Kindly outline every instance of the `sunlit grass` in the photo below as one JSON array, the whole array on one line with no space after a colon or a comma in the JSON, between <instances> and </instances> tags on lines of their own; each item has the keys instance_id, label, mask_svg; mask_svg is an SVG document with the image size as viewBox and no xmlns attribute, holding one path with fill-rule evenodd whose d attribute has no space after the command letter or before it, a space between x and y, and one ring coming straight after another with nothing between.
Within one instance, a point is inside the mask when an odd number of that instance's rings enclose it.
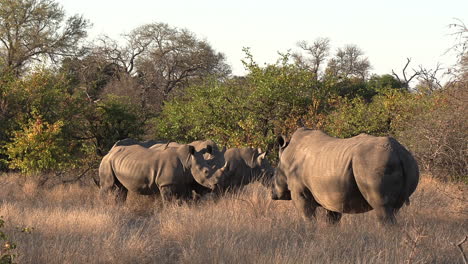
<instances>
[{"instance_id":1,"label":"sunlit grass","mask_svg":"<svg viewBox=\"0 0 468 264\"><path fill-rule=\"evenodd\" d=\"M197 204L172 205L162 208L159 202L147 197L130 196L127 205L119 206L98 199L98 191L95 186L63 185L47 189L17 175L0 176L0 215L4 216L7 225L5 230L18 245L18 263L406 263L462 263L461 255L452 243L461 240L468 230L465 185L442 183L430 178L424 177L411 200L411 206L403 208L397 217L399 224L394 227L379 227L373 212L357 215L345 215L338 226L329 226L322 217L324 213L319 210L317 222L305 222L289 201L272 201L269 197L269 191L259 184L253 184L238 193L227 194L218 199L206 198ZM34 227L31 234L23 233L16 227Z\"/></svg>"}]
</instances>

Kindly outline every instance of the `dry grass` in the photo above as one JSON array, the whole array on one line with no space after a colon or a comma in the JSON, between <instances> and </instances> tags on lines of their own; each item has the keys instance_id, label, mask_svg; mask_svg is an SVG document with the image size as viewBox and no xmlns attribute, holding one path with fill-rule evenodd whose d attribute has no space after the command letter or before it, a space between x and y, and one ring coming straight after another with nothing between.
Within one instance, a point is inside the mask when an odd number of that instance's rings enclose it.
<instances>
[{"instance_id":1,"label":"dry grass","mask_svg":"<svg viewBox=\"0 0 468 264\"><path fill-rule=\"evenodd\" d=\"M460 240L468 231L466 185L446 184L427 177L423 179L412 199L411 206L403 208L398 217L399 224L394 227L379 227L372 212L359 215L345 215L338 226L328 226L320 216L317 222L305 222L298 214L290 201L270 201L268 190L256 183L237 194L229 194L216 201L208 198L196 205L169 206L163 209L151 199L131 196L127 205L120 207L98 200L97 190L95 186L69 185L45 189L19 175L0 176L0 213L6 220L6 232L18 245L19 263L295 263L462 263L460 252L452 243ZM15 227L35 227L31 234L23 233Z\"/></svg>"}]
</instances>

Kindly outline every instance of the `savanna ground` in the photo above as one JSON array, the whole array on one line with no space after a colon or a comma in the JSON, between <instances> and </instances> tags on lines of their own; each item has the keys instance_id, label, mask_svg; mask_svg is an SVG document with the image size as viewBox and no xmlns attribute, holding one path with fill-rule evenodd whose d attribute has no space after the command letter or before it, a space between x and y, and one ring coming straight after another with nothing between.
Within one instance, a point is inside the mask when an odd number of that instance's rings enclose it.
<instances>
[{"instance_id":1,"label":"savanna ground","mask_svg":"<svg viewBox=\"0 0 468 264\"><path fill-rule=\"evenodd\" d=\"M397 218L399 223L393 227L379 227L372 212L358 215L345 215L338 226L328 226L322 216L323 212L319 210L317 222L305 222L289 201L271 201L269 191L256 182L237 194L228 194L216 201L209 197L198 204L171 205L163 209L160 203L146 197L130 196L127 205L118 206L99 200L97 187L90 184L77 183L50 187L39 187L37 182L18 174L0 176L0 212L6 223L4 231L18 246L16 250L18 263L295 263L463 263L461 252L454 244L462 239L468 232L467 188L465 184L443 183L424 175L411 199L411 206L402 208ZM33 228L31 233L21 232L22 227Z\"/></svg>"}]
</instances>

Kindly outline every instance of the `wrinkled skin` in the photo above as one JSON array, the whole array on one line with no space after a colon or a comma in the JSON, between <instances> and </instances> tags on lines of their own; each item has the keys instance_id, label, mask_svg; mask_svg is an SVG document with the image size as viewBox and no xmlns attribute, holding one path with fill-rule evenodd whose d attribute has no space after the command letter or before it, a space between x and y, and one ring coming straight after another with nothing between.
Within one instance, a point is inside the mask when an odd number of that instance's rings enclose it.
<instances>
[{"instance_id":1,"label":"wrinkled skin","mask_svg":"<svg viewBox=\"0 0 468 264\"><path fill-rule=\"evenodd\" d=\"M222 192L228 190L235 190L252 182L260 180L264 184L270 183L273 176L274 171L270 164L266 158L266 152L261 152L261 149L245 148L232 148L227 150L220 156L215 157L217 165L225 164L223 168L215 173L213 177L217 179L217 190Z\"/></svg>"},{"instance_id":2,"label":"wrinkled skin","mask_svg":"<svg viewBox=\"0 0 468 264\"><path fill-rule=\"evenodd\" d=\"M99 170L100 185L102 193L106 193L114 189L118 202L124 202L129 191L144 195L161 194L164 200L167 201L174 199L189 199L192 195L192 191L196 191L199 185L211 190L215 184L212 180L212 176L215 171L206 162L201 153L195 151L194 146L184 145L163 149L153 148L146 148L137 144L126 146L114 146L101 162Z\"/></svg>"},{"instance_id":3,"label":"wrinkled skin","mask_svg":"<svg viewBox=\"0 0 468 264\"><path fill-rule=\"evenodd\" d=\"M339 139L331 137L320 131L300 128L293 135L289 144L282 136L278 140L280 147L280 161L275 172L272 198L278 200L292 200L297 209L308 219L315 217L315 209L320 206L326 209L329 222L336 223L340 220L342 213L360 213L375 210L380 221L384 223L395 223L395 214L405 201L409 205L409 197L416 189L419 179L419 171L416 161L408 151L394 139L389 137L376 137L364 134L346 139Z\"/></svg>"}]
</instances>

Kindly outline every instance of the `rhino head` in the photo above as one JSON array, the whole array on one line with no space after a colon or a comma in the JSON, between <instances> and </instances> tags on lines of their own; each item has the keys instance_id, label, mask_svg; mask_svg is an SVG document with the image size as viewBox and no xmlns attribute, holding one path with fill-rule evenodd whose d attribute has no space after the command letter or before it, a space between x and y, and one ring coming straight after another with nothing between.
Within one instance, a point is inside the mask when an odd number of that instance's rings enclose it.
<instances>
[{"instance_id":1,"label":"rhino head","mask_svg":"<svg viewBox=\"0 0 468 264\"><path fill-rule=\"evenodd\" d=\"M279 136L277 140L279 147L279 162L274 174L273 179L273 185L271 198L274 200L291 200L291 193L289 189L288 190L287 177L285 171L283 170L281 162L284 150L285 150L289 143L284 136Z\"/></svg>"},{"instance_id":2,"label":"rhino head","mask_svg":"<svg viewBox=\"0 0 468 264\"><path fill-rule=\"evenodd\" d=\"M217 180L217 188L220 190L224 190L228 188L237 188L258 180L264 185L268 187L270 186L273 178L274 170L266 157L267 153L260 150L262 149L243 148L244 156L234 155L232 153L238 153L242 150L237 148L233 148L226 151L225 149L218 155L216 156L214 164L219 168L214 176ZM225 164L221 168L220 164ZM246 155L245 153L250 153Z\"/></svg>"},{"instance_id":3,"label":"rhino head","mask_svg":"<svg viewBox=\"0 0 468 264\"><path fill-rule=\"evenodd\" d=\"M259 148L256 155L254 155L254 160L255 158L254 164L258 175L254 178L256 178L260 179L263 185L267 186L267 187L271 185L274 174L274 170L273 168L266 157L267 155L267 151L264 152Z\"/></svg>"},{"instance_id":4,"label":"rhino head","mask_svg":"<svg viewBox=\"0 0 468 264\"><path fill-rule=\"evenodd\" d=\"M217 184L218 179L217 175L224 172L224 168L218 169L210 165L204 157L204 153L196 151L194 146L189 145L185 145L180 147L178 151L181 155L183 157L182 161L185 168L189 169L194 179L200 184L210 189L214 189ZM207 152L211 153L212 149L208 145Z\"/></svg>"}]
</instances>

